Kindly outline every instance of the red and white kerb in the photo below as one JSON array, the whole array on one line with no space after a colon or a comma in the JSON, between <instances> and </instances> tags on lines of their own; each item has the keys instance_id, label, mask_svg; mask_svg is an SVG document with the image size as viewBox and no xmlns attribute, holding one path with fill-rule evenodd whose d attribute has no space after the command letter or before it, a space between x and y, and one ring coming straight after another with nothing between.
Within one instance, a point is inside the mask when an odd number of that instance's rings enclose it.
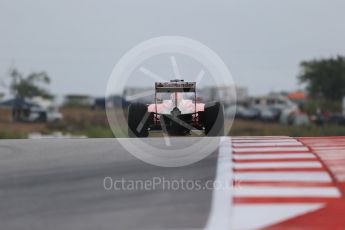
<instances>
[{"instance_id":1,"label":"red and white kerb","mask_svg":"<svg viewBox=\"0 0 345 230\"><path fill-rule=\"evenodd\" d=\"M345 191L345 137L321 138L292 138L291 137L238 137L232 138L232 159L234 188L233 193L233 201L231 223L233 229L333 229L345 229L345 200L343 195Z\"/></svg>"}]
</instances>

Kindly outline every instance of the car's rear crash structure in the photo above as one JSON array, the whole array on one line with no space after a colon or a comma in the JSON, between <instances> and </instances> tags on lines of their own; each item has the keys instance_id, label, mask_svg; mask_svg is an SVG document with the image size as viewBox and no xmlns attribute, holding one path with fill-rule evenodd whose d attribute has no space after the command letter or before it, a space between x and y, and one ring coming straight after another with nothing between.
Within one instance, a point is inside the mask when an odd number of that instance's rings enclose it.
<instances>
[{"instance_id":1,"label":"car's rear crash structure","mask_svg":"<svg viewBox=\"0 0 345 230\"><path fill-rule=\"evenodd\" d=\"M219 102L201 103L197 103L196 92L196 82L185 82L182 80L172 80L169 82L155 82L155 103L147 105L146 104L136 103L131 104L128 109L128 133L129 137L147 137L150 131L160 130L166 134L173 135L190 135L191 132L197 130L202 131L207 136L220 136L224 135L224 110L223 105ZM157 100L157 94L159 93L170 94L170 99L166 100ZM184 94L193 93L194 99L184 99Z\"/></svg>"}]
</instances>

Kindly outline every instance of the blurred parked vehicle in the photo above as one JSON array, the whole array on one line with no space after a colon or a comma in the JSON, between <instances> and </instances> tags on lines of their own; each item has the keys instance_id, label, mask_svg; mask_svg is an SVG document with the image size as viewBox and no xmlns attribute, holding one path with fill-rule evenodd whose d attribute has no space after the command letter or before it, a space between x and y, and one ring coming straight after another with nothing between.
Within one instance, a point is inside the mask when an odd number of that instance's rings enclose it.
<instances>
[{"instance_id":1,"label":"blurred parked vehicle","mask_svg":"<svg viewBox=\"0 0 345 230\"><path fill-rule=\"evenodd\" d=\"M232 105L228 106L225 110L224 113L227 118L242 118L243 116L243 112L247 109L244 106L240 105Z\"/></svg>"},{"instance_id":2,"label":"blurred parked vehicle","mask_svg":"<svg viewBox=\"0 0 345 230\"><path fill-rule=\"evenodd\" d=\"M281 113L281 109L277 108L267 108L269 109L262 110L261 113L261 119L265 121L279 121L279 120Z\"/></svg>"},{"instance_id":3,"label":"blurred parked vehicle","mask_svg":"<svg viewBox=\"0 0 345 230\"><path fill-rule=\"evenodd\" d=\"M250 108L245 109L242 111L241 112L241 118L245 119L252 120L260 118L261 114L261 113L260 109L254 107L250 107Z\"/></svg>"},{"instance_id":4,"label":"blurred parked vehicle","mask_svg":"<svg viewBox=\"0 0 345 230\"><path fill-rule=\"evenodd\" d=\"M62 114L58 111L58 107L50 100L39 97L35 97L31 99L15 98L4 101L0 103L0 111L2 111L0 114L0 120L7 121L13 121L36 122L53 122L58 121L63 119Z\"/></svg>"},{"instance_id":5,"label":"blurred parked vehicle","mask_svg":"<svg viewBox=\"0 0 345 230\"><path fill-rule=\"evenodd\" d=\"M104 97L100 98L95 98L93 103L91 107L92 110L101 109L99 110L104 110L106 106L106 101Z\"/></svg>"},{"instance_id":6,"label":"blurred parked vehicle","mask_svg":"<svg viewBox=\"0 0 345 230\"><path fill-rule=\"evenodd\" d=\"M345 125L345 116L344 116L341 114L334 114L330 115L330 116L327 121L328 124L339 125Z\"/></svg>"},{"instance_id":7,"label":"blurred parked vehicle","mask_svg":"<svg viewBox=\"0 0 345 230\"><path fill-rule=\"evenodd\" d=\"M234 105L230 105L232 106L228 106L224 111L224 113L225 117L229 118L233 118L237 116L238 106Z\"/></svg>"},{"instance_id":8,"label":"blurred parked vehicle","mask_svg":"<svg viewBox=\"0 0 345 230\"><path fill-rule=\"evenodd\" d=\"M57 107L52 107L44 108L36 106L30 109L30 113L29 114L24 121L33 122L37 121L42 122L57 122L63 119L63 115L59 112Z\"/></svg>"},{"instance_id":9,"label":"blurred parked vehicle","mask_svg":"<svg viewBox=\"0 0 345 230\"><path fill-rule=\"evenodd\" d=\"M300 113L297 113L293 114L292 119L292 125L299 126L305 126L310 125L310 121L308 115L304 113L298 112Z\"/></svg>"},{"instance_id":10,"label":"blurred parked vehicle","mask_svg":"<svg viewBox=\"0 0 345 230\"><path fill-rule=\"evenodd\" d=\"M315 125L322 126L326 123L326 120L324 116L320 114L315 115L311 116L311 122L315 124Z\"/></svg>"}]
</instances>

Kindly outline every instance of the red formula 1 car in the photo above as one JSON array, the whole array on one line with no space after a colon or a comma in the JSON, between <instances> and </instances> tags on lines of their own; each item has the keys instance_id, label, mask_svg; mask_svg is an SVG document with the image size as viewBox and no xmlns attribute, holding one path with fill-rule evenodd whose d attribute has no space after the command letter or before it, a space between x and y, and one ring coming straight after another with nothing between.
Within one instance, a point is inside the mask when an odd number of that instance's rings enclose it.
<instances>
[{"instance_id":1,"label":"red formula 1 car","mask_svg":"<svg viewBox=\"0 0 345 230\"><path fill-rule=\"evenodd\" d=\"M219 102L201 103L197 103L196 92L196 82L185 82L182 80L172 80L169 82L155 82L155 103L149 105L138 103L134 103L129 106L128 113L128 133L129 137L147 137L152 130L160 130L169 135L188 135L195 130L203 131L206 136L220 136L224 135L224 112L223 105ZM158 99L156 95L162 93L171 97L164 99ZM186 99L185 94L193 95L191 99Z\"/></svg>"}]
</instances>

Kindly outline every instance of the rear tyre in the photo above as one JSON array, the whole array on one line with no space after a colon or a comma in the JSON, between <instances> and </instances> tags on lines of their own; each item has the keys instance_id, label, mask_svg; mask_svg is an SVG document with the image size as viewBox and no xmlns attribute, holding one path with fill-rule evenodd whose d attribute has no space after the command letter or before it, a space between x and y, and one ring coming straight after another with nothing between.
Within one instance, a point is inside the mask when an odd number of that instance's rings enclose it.
<instances>
[{"instance_id":1,"label":"rear tyre","mask_svg":"<svg viewBox=\"0 0 345 230\"><path fill-rule=\"evenodd\" d=\"M224 134L224 109L223 105L219 102L214 102L216 103L207 103L205 106L204 115L204 119L205 135L208 136L223 136Z\"/></svg>"},{"instance_id":2,"label":"rear tyre","mask_svg":"<svg viewBox=\"0 0 345 230\"><path fill-rule=\"evenodd\" d=\"M128 111L128 136L131 137L148 137L149 133L148 131L149 117L147 113L148 113L146 105L138 103L134 103L129 106Z\"/></svg>"}]
</instances>

